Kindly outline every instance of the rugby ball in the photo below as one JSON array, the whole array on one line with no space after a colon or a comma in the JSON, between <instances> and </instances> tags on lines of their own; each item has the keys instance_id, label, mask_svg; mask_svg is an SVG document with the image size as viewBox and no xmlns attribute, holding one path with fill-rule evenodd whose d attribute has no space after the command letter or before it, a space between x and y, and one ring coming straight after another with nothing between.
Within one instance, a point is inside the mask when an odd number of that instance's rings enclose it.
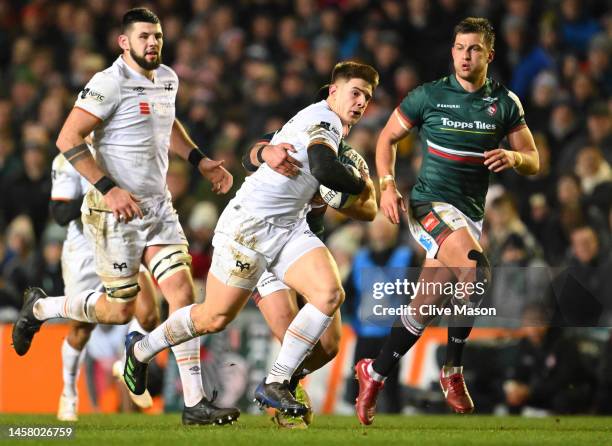
<instances>
[{"instance_id":1,"label":"rugby ball","mask_svg":"<svg viewBox=\"0 0 612 446\"><path fill-rule=\"evenodd\" d=\"M344 208L349 207L355 202L359 195L353 195L346 193L339 192L331 189L323 185L320 185L319 192L324 202L329 206L335 209L340 209ZM346 166L355 176L359 177L360 175L359 171L351 164L346 164Z\"/></svg>"}]
</instances>

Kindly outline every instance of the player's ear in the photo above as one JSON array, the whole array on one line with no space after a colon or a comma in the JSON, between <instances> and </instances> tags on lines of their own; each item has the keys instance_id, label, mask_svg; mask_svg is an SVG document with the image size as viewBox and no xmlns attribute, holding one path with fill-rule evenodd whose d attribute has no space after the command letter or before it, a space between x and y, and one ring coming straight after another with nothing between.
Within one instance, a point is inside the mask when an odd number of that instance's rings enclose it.
<instances>
[{"instance_id":1,"label":"player's ear","mask_svg":"<svg viewBox=\"0 0 612 446\"><path fill-rule=\"evenodd\" d=\"M329 96L331 96L337 91L338 87L338 85L334 83L329 86Z\"/></svg>"},{"instance_id":2,"label":"player's ear","mask_svg":"<svg viewBox=\"0 0 612 446\"><path fill-rule=\"evenodd\" d=\"M495 55L495 51L496 50L493 49L489 50L488 63L491 63L493 60Z\"/></svg>"},{"instance_id":3,"label":"player's ear","mask_svg":"<svg viewBox=\"0 0 612 446\"><path fill-rule=\"evenodd\" d=\"M120 34L117 39L118 44L122 50L129 50L129 43L127 35L123 34Z\"/></svg>"}]
</instances>

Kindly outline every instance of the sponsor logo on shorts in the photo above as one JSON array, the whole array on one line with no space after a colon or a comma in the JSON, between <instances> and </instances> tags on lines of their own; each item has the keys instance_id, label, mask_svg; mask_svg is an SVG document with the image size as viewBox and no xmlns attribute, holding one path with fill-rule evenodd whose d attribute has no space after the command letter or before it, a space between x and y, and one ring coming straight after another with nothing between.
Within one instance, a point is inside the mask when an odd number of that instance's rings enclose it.
<instances>
[{"instance_id":1,"label":"sponsor logo on shorts","mask_svg":"<svg viewBox=\"0 0 612 446\"><path fill-rule=\"evenodd\" d=\"M432 213L434 212L430 212L422 219L422 224L426 231L431 232L440 222L437 217Z\"/></svg>"},{"instance_id":2,"label":"sponsor logo on shorts","mask_svg":"<svg viewBox=\"0 0 612 446\"><path fill-rule=\"evenodd\" d=\"M121 272L124 268L127 269L127 266L126 262L122 262L124 263L113 263L113 269L117 269Z\"/></svg>"},{"instance_id":3,"label":"sponsor logo on shorts","mask_svg":"<svg viewBox=\"0 0 612 446\"><path fill-rule=\"evenodd\" d=\"M239 260L236 260L236 266L238 269L239 267L241 272L245 270L250 270L250 263L246 262L244 263Z\"/></svg>"},{"instance_id":4,"label":"sponsor logo on shorts","mask_svg":"<svg viewBox=\"0 0 612 446\"><path fill-rule=\"evenodd\" d=\"M199 373L200 371L200 366L196 365L192 367L188 370L190 371L194 374Z\"/></svg>"},{"instance_id":5,"label":"sponsor logo on shorts","mask_svg":"<svg viewBox=\"0 0 612 446\"><path fill-rule=\"evenodd\" d=\"M428 251L432 248L433 244L431 239L425 235L421 235L419 239L419 243Z\"/></svg>"}]
</instances>

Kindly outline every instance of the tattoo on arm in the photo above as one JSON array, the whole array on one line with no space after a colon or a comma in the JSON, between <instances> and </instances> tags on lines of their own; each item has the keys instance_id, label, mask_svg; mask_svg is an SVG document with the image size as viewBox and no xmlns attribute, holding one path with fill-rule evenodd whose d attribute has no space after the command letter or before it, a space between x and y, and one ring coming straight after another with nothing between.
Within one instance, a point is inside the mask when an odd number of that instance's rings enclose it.
<instances>
[{"instance_id":1,"label":"tattoo on arm","mask_svg":"<svg viewBox=\"0 0 612 446\"><path fill-rule=\"evenodd\" d=\"M88 148L87 144L83 143L70 149L63 153L64 157L73 165L82 158L86 156L92 156Z\"/></svg>"}]
</instances>

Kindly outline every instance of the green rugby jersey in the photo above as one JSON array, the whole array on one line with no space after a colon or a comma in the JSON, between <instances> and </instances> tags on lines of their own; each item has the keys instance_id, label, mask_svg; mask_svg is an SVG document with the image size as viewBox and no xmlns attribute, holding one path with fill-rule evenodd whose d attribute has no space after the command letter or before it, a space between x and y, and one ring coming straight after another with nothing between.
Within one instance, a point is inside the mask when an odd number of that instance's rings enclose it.
<instances>
[{"instance_id":1,"label":"green rugby jersey","mask_svg":"<svg viewBox=\"0 0 612 446\"><path fill-rule=\"evenodd\" d=\"M485 197L488 189L490 172L483 163L485 151L499 148L500 142L505 136L526 126L523 109L518 97L498 82L487 78L484 86L472 94L463 89L454 74L418 87L407 95L396 110L400 118L411 125L419 128L424 149L422 165L416 183L410 194L411 201L437 201L451 204L475 221L482 220L484 213Z\"/></svg>"}]
</instances>

